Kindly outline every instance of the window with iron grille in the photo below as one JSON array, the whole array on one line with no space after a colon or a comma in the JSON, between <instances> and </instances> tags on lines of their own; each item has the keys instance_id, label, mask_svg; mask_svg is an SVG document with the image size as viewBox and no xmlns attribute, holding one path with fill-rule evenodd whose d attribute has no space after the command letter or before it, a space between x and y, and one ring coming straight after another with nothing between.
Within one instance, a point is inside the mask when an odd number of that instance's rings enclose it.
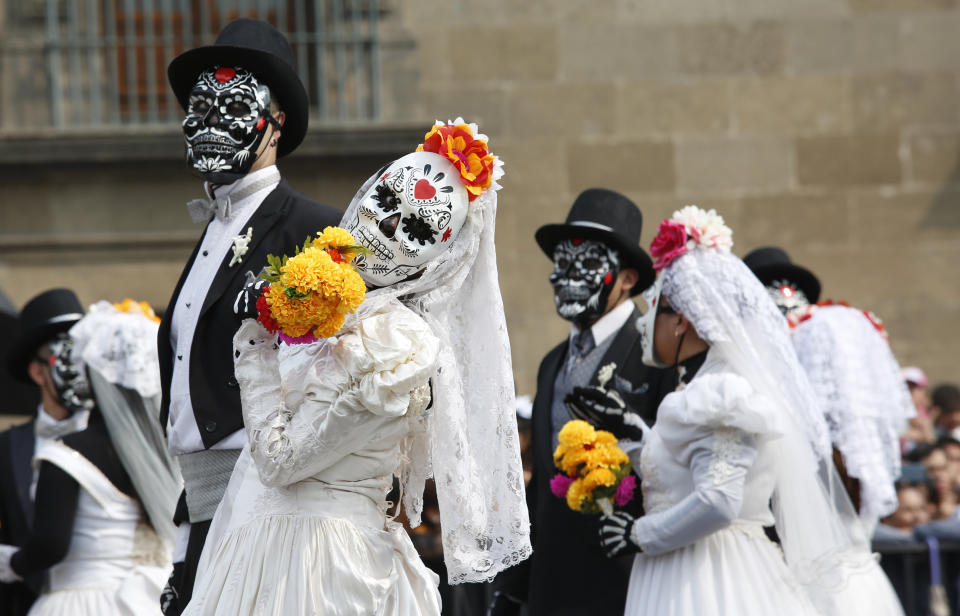
<instances>
[{"instance_id":1,"label":"window with iron grille","mask_svg":"<svg viewBox=\"0 0 960 616\"><path fill-rule=\"evenodd\" d=\"M183 115L166 81L166 66L172 58L186 49L212 43L224 24L241 16L267 20L284 32L294 49L298 71L310 97L312 119L333 123L377 119L379 112L379 75L377 26L380 13L379 0L8 0L5 19L0 17L0 125L0 132L11 135L24 130L50 129L54 132L116 129L136 130L147 126L179 123Z\"/></svg>"}]
</instances>

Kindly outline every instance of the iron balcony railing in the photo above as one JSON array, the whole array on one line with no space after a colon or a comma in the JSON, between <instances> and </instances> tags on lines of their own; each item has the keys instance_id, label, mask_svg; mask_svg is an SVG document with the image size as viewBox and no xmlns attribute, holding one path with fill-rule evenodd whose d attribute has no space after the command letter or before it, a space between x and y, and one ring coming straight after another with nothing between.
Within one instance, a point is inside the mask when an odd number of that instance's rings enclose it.
<instances>
[{"instance_id":1,"label":"iron balcony railing","mask_svg":"<svg viewBox=\"0 0 960 616\"><path fill-rule=\"evenodd\" d=\"M376 119L379 114L379 45L377 31L381 7L377 0L13 0L5 23L0 19L0 103L6 112L0 115L0 130L7 133L40 128L59 130L112 129L179 122L183 114L166 82L166 66L172 58L186 49L213 42L222 26L239 16L265 19L285 33L296 54L298 72L312 102L311 117L322 121L343 122Z\"/></svg>"}]
</instances>

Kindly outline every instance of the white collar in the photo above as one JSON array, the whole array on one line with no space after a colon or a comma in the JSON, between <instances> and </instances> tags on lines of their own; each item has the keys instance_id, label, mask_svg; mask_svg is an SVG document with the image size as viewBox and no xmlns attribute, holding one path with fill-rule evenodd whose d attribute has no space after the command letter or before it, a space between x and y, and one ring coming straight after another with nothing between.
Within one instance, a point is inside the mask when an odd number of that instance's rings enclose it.
<instances>
[{"instance_id":1,"label":"white collar","mask_svg":"<svg viewBox=\"0 0 960 616\"><path fill-rule=\"evenodd\" d=\"M35 436L42 438L59 438L68 434L81 431L85 429L87 425L89 417L89 411L79 411L62 420L57 420L47 413L42 404L38 404L37 420L35 424Z\"/></svg>"},{"instance_id":2,"label":"white collar","mask_svg":"<svg viewBox=\"0 0 960 616\"><path fill-rule=\"evenodd\" d=\"M262 178L272 174L279 174L276 165L271 165L247 174L230 184L224 185L218 185L216 193L216 197L225 197L257 181ZM211 193L211 182L204 182L204 190L209 199L215 198Z\"/></svg>"},{"instance_id":3,"label":"white collar","mask_svg":"<svg viewBox=\"0 0 960 616\"><path fill-rule=\"evenodd\" d=\"M604 315L593 324L590 328L594 338L595 345L598 346L611 336L621 329L627 321L635 308L634 302L629 298L615 308ZM571 325L570 342L580 331L575 325Z\"/></svg>"}]
</instances>

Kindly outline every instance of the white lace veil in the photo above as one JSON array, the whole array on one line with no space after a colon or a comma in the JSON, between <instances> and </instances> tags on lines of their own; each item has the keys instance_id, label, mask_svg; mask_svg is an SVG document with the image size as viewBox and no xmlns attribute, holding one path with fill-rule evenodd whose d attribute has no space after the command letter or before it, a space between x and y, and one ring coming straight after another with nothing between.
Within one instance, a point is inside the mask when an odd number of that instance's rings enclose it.
<instances>
[{"instance_id":1,"label":"white lace veil","mask_svg":"<svg viewBox=\"0 0 960 616\"><path fill-rule=\"evenodd\" d=\"M812 385L818 404L825 414L832 440L840 450L849 475L860 480L861 495L860 518L871 528L884 516L894 511L898 504L894 484L900 474L901 460L899 436L916 410L900 373L900 368L884 337L860 310L848 306L835 305L810 308L811 316L797 325L793 331L793 342L800 361Z\"/></svg>"},{"instance_id":2,"label":"white lace veil","mask_svg":"<svg viewBox=\"0 0 960 616\"><path fill-rule=\"evenodd\" d=\"M159 362L157 356L157 324L139 312L122 312L103 301L93 305L87 315L71 328L70 334L74 341L74 356L87 367L98 408L104 418L111 441L138 494L153 527L170 550L177 534L172 519L182 485L180 474L167 449L159 420L160 392Z\"/></svg>"},{"instance_id":3,"label":"white lace veil","mask_svg":"<svg viewBox=\"0 0 960 616\"><path fill-rule=\"evenodd\" d=\"M694 248L668 265L662 272L663 294L672 306L689 319L700 336L761 394L771 401L770 421L783 436L776 441L776 485L773 502L776 525L787 563L814 602L830 614L836 612L829 603L857 568L871 566L868 543L832 463L832 451L827 427L793 347L787 323L762 285L740 259L728 252Z\"/></svg>"},{"instance_id":4,"label":"white lace veil","mask_svg":"<svg viewBox=\"0 0 960 616\"><path fill-rule=\"evenodd\" d=\"M497 200L495 190L488 190L469 204L467 220L447 250L427 266L419 278L371 291L351 319L362 319L396 297L425 319L441 343L439 367L432 383L433 406L423 414L405 446L404 460L399 471L404 509L412 526L420 525L424 481L432 475L435 479L440 510L444 556L450 583L490 581L496 574L528 557L531 552L528 517L514 406L515 393L510 348L498 278L494 237ZM361 198L379 176L375 174L359 189L342 220L354 220Z\"/></svg>"}]
</instances>

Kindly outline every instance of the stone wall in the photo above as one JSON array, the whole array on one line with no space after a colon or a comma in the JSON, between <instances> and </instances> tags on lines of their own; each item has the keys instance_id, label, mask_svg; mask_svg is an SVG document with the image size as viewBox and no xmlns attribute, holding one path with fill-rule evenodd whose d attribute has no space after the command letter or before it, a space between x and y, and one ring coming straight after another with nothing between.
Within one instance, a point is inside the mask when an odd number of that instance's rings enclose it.
<instances>
[{"instance_id":1,"label":"stone wall","mask_svg":"<svg viewBox=\"0 0 960 616\"><path fill-rule=\"evenodd\" d=\"M955 356L960 342L960 91L960 11L955 0L666 0L511 0L427 2L399 1L389 33L416 43L385 59L384 79L395 77L404 87L385 89L403 95L385 102L388 112L432 119L461 115L478 121L507 165L498 223L500 271L514 351L518 391L532 394L539 358L566 334L567 325L554 314L548 282L549 262L533 242L533 231L543 223L561 221L579 190L592 186L605 186L627 193L644 210L646 245L660 219L688 202L719 210L733 228L737 255L763 245L780 245L821 277L825 296L872 309L886 320L895 352L902 364L920 364L936 380L960 380Z\"/></svg>"},{"instance_id":2,"label":"stone wall","mask_svg":"<svg viewBox=\"0 0 960 616\"><path fill-rule=\"evenodd\" d=\"M547 275L551 265L532 240L537 226L562 220L579 190L603 185L627 193L644 210L646 245L659 220L687 202L719 210L732 226L738 255L762 245L779 244L821 277L825 296L872 309L885 319L900 362L922 365L934 380L960 380L956 357L960 319L960 10L953 0L384 0L382 68L384 126L413 126L410 144L435 119L462 116L477 121L507 165L498 223L500 274L512 340L518 392L532 394L539 358L566 335L567 324L555 315ZM75 163L0 165L0 285L18 305L40 290L59 284L75 287L84 302L133 296L164 306L200 229L190 225L181 204L198 195L198 183L183 169L176 146L163 160L99 161L77 153ZM341 155L300 152L280 167L293 186L310 196L342 207L362 180L390 155L389 149ZM11 145L0 138L1 160L11 160Z\"/></svg>"}]
</instances>

